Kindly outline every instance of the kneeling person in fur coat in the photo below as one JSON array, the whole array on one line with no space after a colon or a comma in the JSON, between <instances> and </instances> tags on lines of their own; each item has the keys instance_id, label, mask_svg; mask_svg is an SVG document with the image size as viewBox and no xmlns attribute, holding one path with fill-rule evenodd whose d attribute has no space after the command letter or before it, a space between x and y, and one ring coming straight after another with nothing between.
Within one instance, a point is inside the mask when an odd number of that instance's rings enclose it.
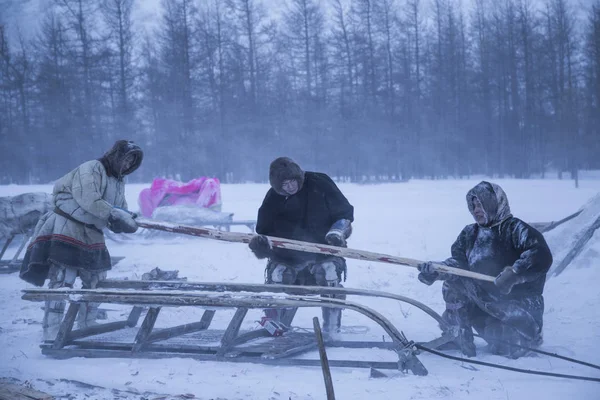
<instances>
[{"instance_id":1,"label":"kneeling person in fur coat","mask_svg":"<svg viewBox=\"0 0 600 400\"><path fill-rule=\"evenodd\" d=\"M506 194L499 185L483 181L470 190L466 195L467 205L476 223L464 227L451 249L452 256L442 263L448 266L496 276L495 282L485 282L437 272L430 262L419 265L420 274L417 279L430 286L435 280L443 280L442 293L447 306L442 316L448 324L458 335L456 342L464 354L471 357L476 355L473 334L473 328L487 341L492 352L512 358L518 358L526 353L522 346L529 347L539 345L542 339L544 305L543 292L547 273L553 261L550 249L541 233L521 220L512 216Z\"/></svg>"},{"instance_id":2,"label":"kneeling person in fur coat","mask_svg":"<svg viewBox=\"0 0 600 400\"><path fill-rule=\"evenodd\" d=\"M132 213L128 212L124 194L124 177L137 169L142 162L143 153L139 146L130 141L119 140L113 146L101 159L85 162L55 182L53 193L53 203L52 210L43 215L36 226L21 267L20 278L37 286L43 286L46 279L49 279L49 288L73 287L76 277L80 277L83 288L95 288L98 282L105 279L106 273L112 267L109 253L106 247L102 230L105 227L116 233L133 233L138 229ZM57 333L65 307L65 301L46 301L43 325L45 339L53 339ZM78 326L82 328L95 323L98 305L90 303L79 309Z\"/></svg>"},{"instance_id":3,"label":"kneeling person in fur coat","mask_svg":"<svg viewBox=\"0 0 600 400\"><path fill-rule=\"evenodd\" d=\"M346 247L346 239L351 235L353 218L353 207L328 175L323 173L303 171L297 163L286 157L279 157L270 164L269 178L271 186L258 212L256 231L259 235L255 236L248 245L258 259L269 258L265 273L267 284L278 284L339 287L342 275L346 270L345 259L338 257L276 248L272 248L264 235L317 243ZM327 308L323 308L323 331L332 333L339 330L341 322L341 310ZM265 310L266 318L279 322L282 316L275 310Z\"/></svg>"}]
</instances>

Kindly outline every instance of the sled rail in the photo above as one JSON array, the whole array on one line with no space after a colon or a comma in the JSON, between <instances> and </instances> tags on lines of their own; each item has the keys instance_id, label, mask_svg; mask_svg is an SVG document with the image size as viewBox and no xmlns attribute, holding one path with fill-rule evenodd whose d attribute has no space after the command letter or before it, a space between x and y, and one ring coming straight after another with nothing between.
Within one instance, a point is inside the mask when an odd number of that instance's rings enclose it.
<instances>
[{"instance_id":1,"label":"sled rail","mask_svg":"<svg viewBox=\"0 0 600 400\"><path fill-rule=\"evenodd\" d=\"M197 291L202 292L229 292L268 293L305 296L316 295L337 295L373 297L385 298L402 302L416 307L430 316L444 328L447 324L438 313L423 303L408 297L387 292L363 289L336 287L302 286L291 285L239 283L211 282L167 281L121 280L106 280L98 283L98 288L109 289L159 290Z\"/></svg>"}]
</instances>

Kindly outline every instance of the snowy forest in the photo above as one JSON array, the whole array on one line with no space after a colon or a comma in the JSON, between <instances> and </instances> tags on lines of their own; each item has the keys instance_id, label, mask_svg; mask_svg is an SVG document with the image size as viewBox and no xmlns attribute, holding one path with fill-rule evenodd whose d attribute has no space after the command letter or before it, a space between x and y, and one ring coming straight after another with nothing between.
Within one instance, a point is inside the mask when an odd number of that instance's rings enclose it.
<instances>
[{"instance_id":1,"label":"snowy forest","mask_svg":"<svg viewBox=\"0 0 600 400\"><path fill-rule=\"evenodd\" d=\"M201 175L214 176L225 182L267 181L269 161L282 154L296 158L305 169L320 170L342 179L360 181L367 175L389 180L460 177L476 174L519 178L538 177L551 170L560 173L600 167L600 0L583 5L568 0L475 0L469 6L450 0L161 0L154 29L141 29L131 17L135 0L51 0L33 35L23 35L4 18L0 30L0 183L47 183L86 160L99 157L118 138L134 140L146 151L143 166L129 180L146 182L159 175L187 180ZM286 3L278 16L269 11L274 1Z\"/></svg>"}]
</instances>

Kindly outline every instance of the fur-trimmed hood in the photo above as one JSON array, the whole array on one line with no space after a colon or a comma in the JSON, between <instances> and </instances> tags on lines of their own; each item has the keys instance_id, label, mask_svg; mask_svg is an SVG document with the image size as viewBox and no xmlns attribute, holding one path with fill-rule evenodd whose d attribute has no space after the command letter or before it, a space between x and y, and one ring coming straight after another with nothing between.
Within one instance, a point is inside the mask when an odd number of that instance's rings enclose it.
<instances>
[{"instance_id":1,"label":"fur-trimmed hood","mask_svg":"<svg viewBox=\"0 0 600 400\"><path fill-rule=\"evenodd\" d=\"M290 158L286 157L280 157L271 162L269 172L269 178L270 184L274 191L279 194L285 196L289 196L282 188L284 181L293 179L298 182L298 192L302 189L304 182L304 172L298 164Z\"/></svg>"},{"instance_id":2,"label":"fur-trimmed hood","mask_svg":"<svg viewBox=\"0 0 600 400\"><path fill-rule=\"evenodd\" d=\"M121 179L125 176L130 174L140 167L143 159L143 152L139 146L131 141L123 140L117 140L114 144L111 149L106 152L99 160L105 168L108 176L112 176ZM131 158L132 160L131 164L127 167L123 165L125 160Z\"/></svg>"},{"instance_id":3,"label":"fur-trimmed hood","mask_svg":"<svg viewBox=\"0 0 600 400\"><path fill-rule=\"evenodd\" d=\"M474 208L473 203L473 198L477 198L481 203L483 208L487 215L487 222L485 226L489 227L497 225L512 216L510 208L506 194L499 185L485 181L482 181L470 190L467 192L466 198L469 211L473 215Z\"/></svg>"}]
</instances>

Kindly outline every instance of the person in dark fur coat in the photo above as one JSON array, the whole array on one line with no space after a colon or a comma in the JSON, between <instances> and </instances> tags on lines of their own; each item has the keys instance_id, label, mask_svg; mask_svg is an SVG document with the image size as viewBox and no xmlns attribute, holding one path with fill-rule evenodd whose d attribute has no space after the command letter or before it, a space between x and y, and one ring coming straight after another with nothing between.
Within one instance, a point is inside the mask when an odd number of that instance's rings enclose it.
<instances>
[{"instance_id":1,"label":"person in dark fur coat","mask_svg":"<svg viewBox=\"0 0 600 400\"><path fill-rule=\"evenodd\" d=\"M37 286L43 286L46 279L49 279L49 288L72 287L77 277L81 279L83 288L95 288L98 282L105 279L107 271L112 268L102 229L106 227L116 233L133 233L138 229L133 214L127 211L124 190L124 177L132 173L141 165L143 154L141 148L132 142L120 139L99 159L85 162L55 182L53 193L52 209L39 219L21 266L20 277L24 280ZM65 301L47 301L43 321L44 337L49 340L55 338L65 307ZM90 303L80 308L78 323L80 329L95 324L98 305Z\"/></svg>"},{"instance_id":2,"label":"person in dark fur coat","mask_svg":"<svg viewBox=\"0 0 600 400\"><path fill-rule=\"evenodd\" d=\"M347 238L351 235L354 209L330 177L324 173L303 171L297 163L286 157L276 158L270 165L269 180L271 185L258 212L256 230L257 234L248 245L258 259L269 258L265 273L267 284L309 285L337 287L341 285L341 279L346 270L346 264L344 258L277 248L272 248L266 236L270 236L345 247ZM341 310L323 308L323 328L326 333L338 331L341 323ZM279 321L281 316L276 310L266 310L266 318Z\"/></svg>"},{"instance_id":3,"label":"person in dark fur coat","mask_svg":"<svg viewBox=\"0 0 600 400\"><path fill-rule=\"evenodd\" d=\"M542 334L544 305L543 292L547 273L553 261L551 252L542 234L537 230L521 220L512 216L506 194L499 185L483 181L470 190L466 197L468 208L476 222L464 228L451 248L452 256L443 262L447 266L464 269L497 277L493 283L437 272L431 262L420 264L418 279L429 286L436 280L443 280L442 294L447 306L443 318L458 336L455 342L465 355L472 357L476 355L472 328L487 342L492 353L517 358L528 352L522 347L533 347L542 343Z\"/></svg>"}]
</instances>

